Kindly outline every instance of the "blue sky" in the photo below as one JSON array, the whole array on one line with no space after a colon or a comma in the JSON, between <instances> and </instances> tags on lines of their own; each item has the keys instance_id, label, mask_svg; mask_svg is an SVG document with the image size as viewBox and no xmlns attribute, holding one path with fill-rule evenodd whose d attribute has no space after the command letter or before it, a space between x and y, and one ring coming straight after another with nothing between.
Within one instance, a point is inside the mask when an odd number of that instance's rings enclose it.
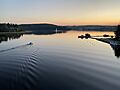
<instances>
[{"instance_id":1,"label":"blue sky","mask_svg":"<svg viewBox=\"0 0 120 90\"><path fill-rule=\"evenodd\" d=\"M19 23L52 23L65 25L69 25L88 24L110 24L110 25L114 24L118 24L120 21L120 0L0 0L0 11L1 13L0 18L0 22L4 22Z\"/></svg>"}]
</instances>

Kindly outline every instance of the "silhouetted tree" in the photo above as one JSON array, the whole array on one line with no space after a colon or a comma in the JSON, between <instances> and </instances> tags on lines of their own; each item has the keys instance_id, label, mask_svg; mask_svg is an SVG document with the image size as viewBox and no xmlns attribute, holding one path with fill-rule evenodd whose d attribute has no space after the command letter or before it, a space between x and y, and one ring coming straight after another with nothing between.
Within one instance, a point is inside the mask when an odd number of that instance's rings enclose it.
<instances>
[{"instance_id":1,"label":"silhouetted tree","mask_svg":"<svg viewBox=\"0 0 120 90\"><path fill-rule=\"evenodd\" d=\"M85 33L85 38L91 38L91 35L87 33L86 35Z\"/></svg>"},{"instance_id":2,"label":"silhouetted tree","mask_svg":"<svg viewBox=\"0 0 120 90\"><path fill-rule=\"evenodd\" d=\"M119 40L120 38L120 25L118 25L117 30L115 32L115 39Z\"/></svg>"},{"instance_id":3,"label":"silhouetted tree","mask_svg":"<svg viewBox=\"0 0 120 90\"><path fill-rule=\"evenodd\" d=\"M0 32L16 32L21 31L21 30L17 24L12 24L6 23L8 24L4 23L0 23Z\"/></svg>"}]
</instances>

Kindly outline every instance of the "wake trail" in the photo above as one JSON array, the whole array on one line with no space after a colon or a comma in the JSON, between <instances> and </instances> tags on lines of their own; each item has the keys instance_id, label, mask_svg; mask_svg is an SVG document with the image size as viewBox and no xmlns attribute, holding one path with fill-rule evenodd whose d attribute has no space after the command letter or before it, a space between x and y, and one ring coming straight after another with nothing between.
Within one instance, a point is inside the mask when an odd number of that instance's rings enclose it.
<instances>
[{"instance_id":1,"label":"wake trail","mask_svg":"<svg viewBox=\"0 0 120 90\"><path fill-rule=\"evenodd\" d=\"M2 50L0 50L0 53L12 50L19 48L23 48L22 47L33 45L31 44L24 44L26 45L22 45L14 47L8 49Z\"/></svg>"}]
</instances>

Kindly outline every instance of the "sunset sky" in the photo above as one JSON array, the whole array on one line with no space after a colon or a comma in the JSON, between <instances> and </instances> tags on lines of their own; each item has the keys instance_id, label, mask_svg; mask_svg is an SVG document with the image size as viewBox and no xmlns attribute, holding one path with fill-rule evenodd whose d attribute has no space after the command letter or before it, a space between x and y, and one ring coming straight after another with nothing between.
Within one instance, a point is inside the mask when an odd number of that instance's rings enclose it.
<instances>
[{"instance_id":1,"label":"sunset sky","mask_svg":"<svg viewBox=\"0 0 120 90\"><path fill-rule=\"evenodd\" d=\"M3 23L7 22L14 23L22 24L23 23L50 23L64 25L87 25L85 24L93 25L91 24L100 25L115 25L120 23L120 0L0 0L0 22Z\"/></svg>"}]
</instances>

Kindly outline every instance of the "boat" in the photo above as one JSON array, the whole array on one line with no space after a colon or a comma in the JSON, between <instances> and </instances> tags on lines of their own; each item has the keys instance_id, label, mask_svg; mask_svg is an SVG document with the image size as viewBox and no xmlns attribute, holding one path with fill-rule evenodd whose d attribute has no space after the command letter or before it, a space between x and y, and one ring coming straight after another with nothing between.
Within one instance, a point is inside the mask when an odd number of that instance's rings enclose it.
<instances>
[{"instance_id":1,"label":"boat","mask_svg":"<svg viewBox=\"0 0 120 90\"><path fill-rule=\"evenodd\" d=\"M26 45L34 45L32 44L34 43L30 42Z\"/></svg>"}]
</instances>

